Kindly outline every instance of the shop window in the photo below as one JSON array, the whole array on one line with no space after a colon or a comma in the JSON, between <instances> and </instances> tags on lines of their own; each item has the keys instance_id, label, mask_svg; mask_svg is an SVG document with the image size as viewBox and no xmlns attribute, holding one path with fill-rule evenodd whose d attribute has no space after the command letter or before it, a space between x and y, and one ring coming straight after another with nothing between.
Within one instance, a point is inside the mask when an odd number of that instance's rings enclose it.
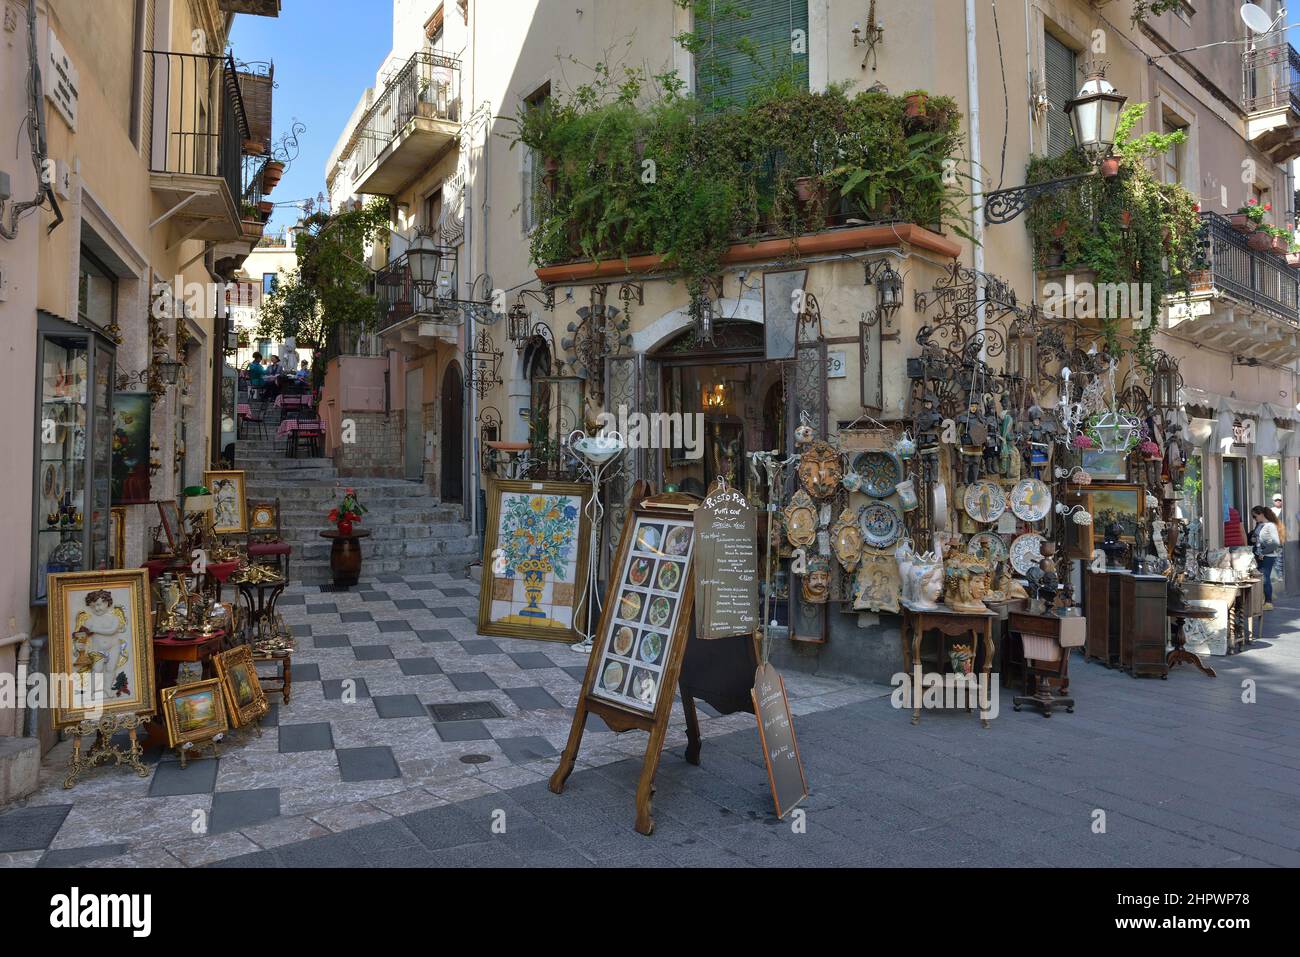
<instances>
[{"instance_id":1,"label":"shop window","mask_svg":"<svg viewBox=\"0 0 1300 957\"><path fill-rule=\"evenodd\" d=\"M262 274L262 291L264 296L269 296L274 292L277 286L278 282L277 274L272 272Z\"/></svg>"},{"instance_id":2,"label":"shop window","mask_svg":"<svg viewBox=\"0 0 1300 957\"><path fill-rule=\"evenodd\" d=\"M1204 510L1203 501L1203 460L1200 452L1196 451L1187 459L1183 483L1183 499L1180 506L1183 519L1188 522L1187 541L1189 554L1194 555L1205 546Z\"/></svg>"},{"instance_id":3,"label":"shop window","mask_svg":"<svg viewBox=\"0 0 1300 957\"><path fill-rule=\"evenodd\" d=\"M1169 184L1179 185L1184 182L1185 172L1185 159L1189 142L1172 145L1162 158L1162 173L1164 181ZM1166 110L1164 115L1163 126L1163 131L1166 135L1179 132L1188 133L1190 128L1188 123L1182 120L1174 114Z\"/></svg>"},{"instance_id":4,"label":"shop window","mask_svg":"<svg viewBox=\"0 0 1300 957\"><path fill-rule=\"evenodd\" d=\"M719 107L742 102L778 78L787 78L802 89L808 87L808 0L750 0L742 6L748 15L738 15L731 0L710 0L706 17L697 19L696 30L703 38L705 47L695 59L695 89L702 100Z\"/></svg>"},{"instance_id":5,"label":"shop window","mask_svg":"<svg viewBox=\"0 0 1300 957\"><path fill-rule=\"evenodd\" d=\"M521 217L522 229L526 233L533 229L537 221L537 204L542 186L542 176L543 164L542 159L531 146L523 151L521 178ZM525 100L527 110L532 111L545 107L550 95L550 85L547 83Z\"/></svg>"},{"instance_id":6,"label":"shop window","mask_svg":"<svg viewBox=\"0 0 1300 957\"><path fill-rule=\"evenodd\" d=\"M1246 499L1248 492L1244 459L1237 457L1224 457L1222 467L1222 521L1227 525L1231 520L1231 510L1235 509L1237 513L1237 522L1241 527L1243 537L1249 510ZM1226 533L1225 527L1225 544L1232 544Z\"/></svg>"},{"instance_id":7,"label":"shop window","mask_svg":"<svg viewBox=\"0 0 1300 957\"><path fill-rule=\"evenodd\" d=\"M1046 93L1049 104L1046 120L1048 155L1054 157L1063 155L1074 147L1074 136L1069 116L1065 113L1065 106L1079 93L1077 53L1050 33L1044 33L1044 60Z\"/></svg>"}]
</instances>

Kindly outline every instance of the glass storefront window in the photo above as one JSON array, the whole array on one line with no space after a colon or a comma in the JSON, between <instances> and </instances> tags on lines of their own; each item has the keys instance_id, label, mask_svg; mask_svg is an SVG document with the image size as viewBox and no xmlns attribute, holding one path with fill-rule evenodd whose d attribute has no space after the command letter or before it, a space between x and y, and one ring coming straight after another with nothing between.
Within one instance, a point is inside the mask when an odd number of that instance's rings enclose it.
<instances>
[{"instance_id":1,"label":"glass storefront window","mask_svg":"<svg viewBox=\"0 0 1300 957\"><path fill-rule=\"evenodd\" d=\"M1194 554L1204 548L1205 540L1203 496L1203 462L1201 454L1198 450L1188 458L1183 482L1183 499L1181 505L1182 516L1188 523L1187 535L1188 539L1189 553Z\"/></svg>"},{"instance_id":2,"label":"glass storefront window","mask_svg":"<svg viewBox=\"0 0 1300 957\"><path fill-rule=\"evenodd\" d=\"M80 258L78 292L78 313L81 320L99 328L106 328L114 324L117 278L92 254L83 247Z\"/></svg>"}]
</instances>

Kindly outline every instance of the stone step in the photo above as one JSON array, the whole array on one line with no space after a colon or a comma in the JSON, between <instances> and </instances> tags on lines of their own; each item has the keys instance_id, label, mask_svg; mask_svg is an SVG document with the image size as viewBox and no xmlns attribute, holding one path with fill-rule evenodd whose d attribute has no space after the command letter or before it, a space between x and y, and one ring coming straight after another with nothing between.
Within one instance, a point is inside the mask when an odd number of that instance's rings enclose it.
<instances>
[{"instance_id":1,"label":"stone step","mask_svg":"<svg viewBox=\"0 0 1300 957\"><path fill-rule=\"evenodd\" d=\"M372 539L452 539L469 536L468 523L443 517L391 520L381 517L377 522L369 512L364 522L358 527L369 532ZM291 542L306 542L318 537L320 531L329 530L332 526L320 513L309 515L295 516L291 519L281 516L281 529L285 540Z\"/></svg>"},{"instance_id":2,"label":"stone step","mask_svg":"<svg viewBox=\"0 0 1300 957\"><path fill-rule=\"evenodd\" d=\"M477 539L464 536L449 539L417 538L377 539L373 537L363 539L361 543L363 558L389 559L443 556L462 556L468 560L479 553ZM301 541L294 544L293 558L304 562L321 561L328 562L332 541L318 537L316 541Z\"/></svg>"},{"instance_id":3,"label":"stone step","mask_svg":"<svg viewBox=\"0 0 1300 957\"><path fill-rule=\"evenodd\" d=\"M362 504L369 508L372 501L388 501L398 499L426 499L437 502L423 485L395 480L387 480L388 484L367 484L340 479L323 482L297 482L277 483L262 481L246 481L246 495L258 497L279 497L283 503L300 502L319 502L334 497L342 498L343 489L355 488Z\"/></svg>"},{"instance_id":4,"label":"stone step","mask_svg":"<svg viewBox=\"0 0 1300 957\"><path fill-rule=\"evenodd\" d=\"M369 577L377 574L392 573L407 575L417 575L446 573L458 580L465 577L468 565L466 558L462 556L439 556L399 559L373 559L368 554L363 556L362 577ZM295 559L290 567L293 580L309 585L327 584L333 578L328 562L310 561L301 563Z\"/></svg>"}]
</instances>

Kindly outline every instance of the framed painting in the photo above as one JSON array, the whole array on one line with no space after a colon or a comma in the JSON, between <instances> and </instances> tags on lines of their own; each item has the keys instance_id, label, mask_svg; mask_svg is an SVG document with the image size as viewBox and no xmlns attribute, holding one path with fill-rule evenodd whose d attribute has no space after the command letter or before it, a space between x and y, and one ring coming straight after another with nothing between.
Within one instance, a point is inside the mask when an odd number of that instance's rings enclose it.
<instances>
[{"instance_id":1,"label":"framed painting","mask_svg":"<svg viewBox=\"0 0 1300 957\"><path fill-rule=\"evenodd\" d=\"M1124 451L1110 451L1094 450L1085 452L1082 456L1082 467L1095 480L1111 480L1117 482L1126 482L1128 478L1128 453Z\"/></svg>"},{"instance_id":2,"label":"framed painting","mask_svg":"<svg viewBox=\"0 0 1300 957\"><path fill-rule=\"evenodd\" d=\"M122 506L112 506L110 514L110 538L112 567L119 569L125 567L125 536L126 508Z\"/></svg>"},{"instance_id":3,"label":"framed painting","mask_svg":"<svg viewBox=\"0 0 1300 957\"><path fill-rule=\"evenodd\" d=\"M590 528L586 508L592 493L589 484L488 479L488 515L485 533L478 629L481 634L565 641L578 641L578 607L586 588Z\"/></svg>"},{"instance_id":4,"label":"framed painting","mask_svg":"<svg viewBox=\"0 0 1300 957\"><path fill-rule=\"evenodd\" d=\"M177 501L158 501L156 504L160 519L160 525L167 541L168 547L171 553L175 553L184 531L183 515Z\"/></svg>"},{"instance_id":5,"label":"framed painting","mask_svg":"<svg viewBox=\"0 0 1300 957\"><path fill-rule=\"evenodd\" d=\"M218 535L241 534L248 532L248 526L245 487L245 472L241 470L204 471L204 483L214 497L214 533Z\"/></svg>"},{"instance_id":6,"label":"framed painting","mask_svg":"<svg viewBox=\"0 0 1300 957\"><path fill-rule=\"evenodd\" d=\"M219 734L225 733L229 728L220 680L215 678L164 689L161 694L162 706L170 747L177 748L187 743L206 741Z\"/></svg>"},{"instance_id":7,"label":"framed painting","mask_svg":"<svg viewBox=\"0 0 1300 957\"><path fill-rule=\"evenodd\" d=\"M152 398L148 393L116 392L113 398L113 425L111 459L111 502L118 505L146 504L151 500L150 469L151 412Z\"/></svg>"},{"instance_id":8,"label":"framed painting","mask_svg":"<svg viewBox=\"0 0 1300 957\"><path fill-rule=\"evenodd\" d=\"M1104 483L1094 482L1067 496L1066 505L1081 505L1093 516L1091 525L1079 525L1069 520L1066 524L1066 553L1068 558L1091 559L1096 545L1105 538L1107 524L1118 522L1121 528L1119 540L1135 545L1137 532L1145 513L1145 488L1141 485L1126 483Z\"/></svg>"},{"instance_id":9,"label":"framed painting","mask_svg":"<svg viewBox=\"0 0 1300 957\"><path fill-rule=\"evenodd\" d=\"M151 618L149 581L147 569L132 569L51 574L49 580L51 674L61 677L59 692L54 695L53 718L56 729L74 725L81 721L123 713L150 715L155 714L153 641L149 626Z\"/></svg>"},{"instance_id":10,"label":"framed painting","mask_svg":"<svg viewBox=\"0 0 1300 957\"><path fill-rule=\"evenodd\" d=\"M269 707L256 670L249 645L242 645L214 656L215 671L221 684L232 726L239 727L253 723L267 713Z\"/></svg>"}]
</instances>

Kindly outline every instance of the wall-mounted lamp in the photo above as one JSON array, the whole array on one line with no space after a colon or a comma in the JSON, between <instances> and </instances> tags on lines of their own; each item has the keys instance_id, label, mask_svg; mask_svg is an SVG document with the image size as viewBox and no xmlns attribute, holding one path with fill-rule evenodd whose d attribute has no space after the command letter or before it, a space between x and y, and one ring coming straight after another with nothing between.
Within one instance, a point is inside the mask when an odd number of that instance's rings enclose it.
<instances>
[{"instance_id":1,"label":"wall-mounted lamp","mask_svg":"<svg viewBox=\"0 0 1300 957\"><path fill-rule=\"evenodd\" d=\"M867 261L864 265L864 285L874 285L876 292L876 310L863 316L868 325L876 325L882 317L889 319L900 309L903 303L903 278L892 266L888 260L880 259L873 261Z\"/></svg>"},{"instance_id":2,"label":"wall-mounted lamp","mask_svg":"<svg viewBox=\"0 0 1300 957\"><path fill-rule=\"evenodd\" d=\"M855 48L864 44L867 48L861 65L862 70L866 68L869 59L872 64L872 70L875 71L877 67L876 47L883 42L884 26L876 19L876 0L871 0L865 29L861 28L859 22L854 22L852 29L853 43Z\"/></svg>"}]
</instances>

